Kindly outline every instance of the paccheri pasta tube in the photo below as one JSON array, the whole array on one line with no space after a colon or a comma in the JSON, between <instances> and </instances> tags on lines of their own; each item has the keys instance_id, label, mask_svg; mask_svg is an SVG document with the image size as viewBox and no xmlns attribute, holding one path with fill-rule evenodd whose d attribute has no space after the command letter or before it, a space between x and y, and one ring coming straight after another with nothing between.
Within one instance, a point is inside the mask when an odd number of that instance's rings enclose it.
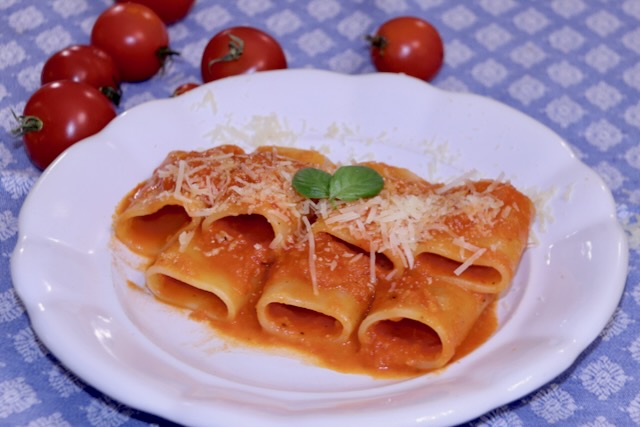
<instances>
[{"instance_id":1,"label":"paccheri pasta tube","mask_svg":"<svg viewBox=\"0 0 640 427\"><path fill-rule=\"evenodd\" d=\"M135 187L120 203L114 216L114 236L132 251L148 258L145 274L148 290L161 301L191 310L196 317L208 319L218 329L252 344L279 345L313 356L317 362L340 371L367 373L376 376L419 374L446 366L480 329L478 325L497 298L509 287L526 246L535 210L531 201L507 182L463 179L453 184L429 183L406 169L371 162L360 164L376 171L385 182L378 195L347 201L331 198L306 198L293 189L292 180L298 170L311 167L332 175L338 167L317 151L265 146L250 153L229 145L202 151L170 153L149 179Z\"/></svg>"}]
</instances>

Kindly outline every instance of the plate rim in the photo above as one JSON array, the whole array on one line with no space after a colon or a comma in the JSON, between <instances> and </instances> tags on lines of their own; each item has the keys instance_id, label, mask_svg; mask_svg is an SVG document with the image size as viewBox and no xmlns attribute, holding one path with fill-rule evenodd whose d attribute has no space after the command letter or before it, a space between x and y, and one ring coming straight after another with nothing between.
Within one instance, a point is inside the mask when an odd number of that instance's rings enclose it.
<instances>
[{"instance_id":1,"label":"plate rim","mask_svg":"<svg viewBox=\"0 0 640 427\"><path fill-rule=\"evenodd\" d=\"M56 344L46 337L46 327L43 323L45 318L41 311L30 300L29 294L24 289L24 280L21 276L21 256L32 237L24 233L24 219L29 211L34 198L33 194L38 194L38 188L59 170L64 168L66 155L62 155L48 168L36 182L24 202L19 215L19 231L17 243L11 258L11 275L15 290L25 306L32 325L38 336L49 349L56 348ZM568 143L548 127L514 108L487 97L468 93L452 93L427 85L428 89L438 96L445 96L458 99L466 97L477 102L488 102L510 113L519 115L521 119L529 121L532 125L539 126L551 133L579 168L583 168L604 186L601 179L590 168L574 155ZM298 78L321 79L327 78L371 80L390 79L394 81L398 79L412 79L405 76L377 73L362 75L348 75L318 70L284 70L260 73L250 76L238 76L229 78L231 82L241 79L255 80L279 78L284 75L288 78L297 73ZM628 267L628 245L625 234L615 215L615 200L605 185L603 194L608 196L609 221L617 232L618 260L619 267L614 281L618 283L619 292L617 298L613 295L617 306L624 290ZM476 413L470 418L466 416L459 418L439 418L440 421L451 422L463 422L481 415L499 406L521 398L528 393L537 389L554 378L542 374L537 383L520 394L506 400L493 399L492 407ZM557 376L570 367L575 361L596 338L613 312L600 317L601 328L578 344L580 348L573 357L563 359L562 368L556 371ZM111 393L105 393L132 407L176 421L181 422L166 412L158 412L157 405L150 405L144 399L140 402L132 401L131 397L124 399ZM159 105L176 101L167 99L150 101L132 108L120 115L132 114L128 111L142 111L150 105ZM101 133L73 147L68 151L79 152L90 149L90 145L101 138ZM209 83L187 94L193 99L209 88L214 88L221 84L228 84L224 81ZM77 367L69 368L74 363L68 363L68 358L58 358L68 367L72 373L76 374ZM97 388L94 381L89 381L86 375L77 375L88 383ZM112 131L114 127L109 125L108 132ZM55 357L60 357L57 353L52 351Z\"/></svg>"}]
</instances>

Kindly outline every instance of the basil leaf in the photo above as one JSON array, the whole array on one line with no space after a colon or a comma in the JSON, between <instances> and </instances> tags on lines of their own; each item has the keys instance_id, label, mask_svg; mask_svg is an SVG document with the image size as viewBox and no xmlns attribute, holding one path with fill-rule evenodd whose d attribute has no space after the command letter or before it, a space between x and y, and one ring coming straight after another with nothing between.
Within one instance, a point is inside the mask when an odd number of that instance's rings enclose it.
<instances>
[{"instance_id":1,"label":"basil leaf","mask_svg":"<svg viewBox=\"0 0 640 427\"><path fill-rule=\"evenodd\" d=\"M329 199L337 199L345 201L354 201L363 198L367 198L375 196L380 193L384 185L384 181L381 175L376 171L368 166L356 165L351 165L347 166L343 166L336 170L331 178L329 188Z\"/></svg>"},{"instance_id":2,"label":"basil leaf","mask_svg":"<svg viewBox=\"0 0 640 427\"><path fill-rule=\"evenodd\" d=\"M296 191L303 196L314 199L327 198L329 197L329 189L331 178L331 174L316 168L304 168L297 171L293 177L292 184Z\"/></svg>"}]
</instances>

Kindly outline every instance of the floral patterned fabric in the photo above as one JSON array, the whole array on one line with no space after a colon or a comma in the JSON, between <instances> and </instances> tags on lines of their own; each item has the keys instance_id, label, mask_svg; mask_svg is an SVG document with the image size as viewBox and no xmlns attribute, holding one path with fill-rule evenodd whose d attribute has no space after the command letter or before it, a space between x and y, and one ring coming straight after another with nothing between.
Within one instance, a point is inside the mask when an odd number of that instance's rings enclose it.
<instances>
[{"instance_id":1,"label":"floral patterned fabric","mask_svg":"<svg viewBox=\"0 0 640 427\"><path fill-rule=\"evenodd\" d=\"M144 83L122 85L124 94L119 112L149 100L168 97L180 83L199 80L200 56L210 36L227 27L242 24L260 27L275 36L285 48L290 68L318 68L350 74L373 72L363 35L370 34L385 20L400 15L417 15L435 24L445 41L445 65L432 83L442 89L480 94L513 106L553 129L568 142L578 157L601 175L615 197L618 218L627 231L630 244L630 271L622 301L605 329L570 369L530 395L469 421L468 426L563 426L602 427L640 425L640 276L637 269L640 245L640 0L556 0L534 1L500 0L313 0L309 1L243 0L232 2L199 0L186 19L169 27L172 48L182 53L163 72ZM29 162L20 141L10 133L16 123L12 113L21 112L30 94L39 87L41 67L50 55L68 45L88 43L91 27L98 14L113 2L107 0L0 0L0 425L27 427L63 427L80 425L100 427L174 425L155 416L124 406L99 392L67 371L34 335L26 313L13 288L10 275L10 257L17 238L19 212L25 197L40 174Z\"/></svg>"}]
</instances>

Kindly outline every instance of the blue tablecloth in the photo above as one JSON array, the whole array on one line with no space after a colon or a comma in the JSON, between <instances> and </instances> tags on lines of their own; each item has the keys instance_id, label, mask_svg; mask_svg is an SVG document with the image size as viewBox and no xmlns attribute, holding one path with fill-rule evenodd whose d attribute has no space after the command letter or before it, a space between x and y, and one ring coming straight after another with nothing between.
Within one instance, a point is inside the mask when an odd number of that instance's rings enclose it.
<instances>
[{"instance_id":1,"label":"blue tablecloth","mask_svg":"<svg viewBox=\"0 0 640 427\"><path fill-rule=\"evenodd\" d=\"M123 85L124 96L119 112L149 100L168 97L180 83L199 80L199 62L204 45L213 34L229 26L245 24L262 28L276 37L285 48L291 69L307 67L356 74L373 71L363 37L390 17L415 14L432 22L440 31L446 46L445 65L432 84L443 89L481 94L513 106L555 130L574 148L577 155L603 178L615 197L618 217L630 236L630 271L622 301L606 328L569 370L521 400L492 411L469 423L474 426L575 425L594 427L640 425L640 277L638 273L640 184L640 0L559 0L537 1L498 0L455 1L435 0L317 0L308 1L246 0L226 2L199 0L186 19L170 27L171 46L182 53L164 72L143 83ZM88 43L90 30L97 15L112 2L108 0L0 0L0 307L0 425L31 427L90 425L98 427L172 425L166 421L119 404L66 371L34 336L28 317L13 288L10 275L10 256L16 243L19 209L40 173L30 163L19 140L9 132L15 125L12 111L21 112L30 94L39 87L41 67L48 56L70 44Z\"/></svg>"}]
</instances>

